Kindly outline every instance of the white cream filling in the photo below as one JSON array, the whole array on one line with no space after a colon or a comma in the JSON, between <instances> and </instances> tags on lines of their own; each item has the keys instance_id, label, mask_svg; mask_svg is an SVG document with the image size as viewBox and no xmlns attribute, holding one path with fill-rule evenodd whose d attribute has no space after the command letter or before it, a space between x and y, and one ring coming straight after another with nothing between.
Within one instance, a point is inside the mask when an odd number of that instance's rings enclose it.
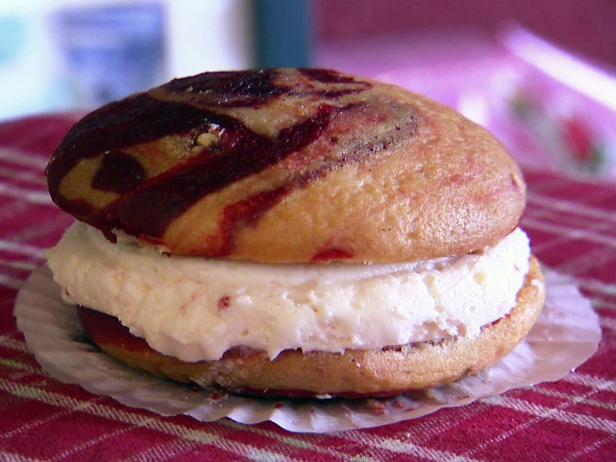
<instances>
[{"instance_id":1,"label":"white cream filling","mask_svg":"<svg viewBox=\"0 0 616 462\"><path fill-rule=\"evenodd\" d=\"M243 346L266 351L272 359L285 349L314 350L340 352L350 348L372 349L461 335L476 336L482 327L502 317L512 309L529 268L530 251L528 237L518 228L494 246L478 254L414 263L379 265L353 265L341 264L319 265L271 265L180 256L161 255L155 249L139 247L133 238L121 237L115 245L106 240L99 231L81 223L75 223L65 234L57 246L47 251L48 264L67 302L83 305L117 317L134 335L144 338L153 349L185 361L216 360L230 347Z\"/></svg>"}]
</instances>

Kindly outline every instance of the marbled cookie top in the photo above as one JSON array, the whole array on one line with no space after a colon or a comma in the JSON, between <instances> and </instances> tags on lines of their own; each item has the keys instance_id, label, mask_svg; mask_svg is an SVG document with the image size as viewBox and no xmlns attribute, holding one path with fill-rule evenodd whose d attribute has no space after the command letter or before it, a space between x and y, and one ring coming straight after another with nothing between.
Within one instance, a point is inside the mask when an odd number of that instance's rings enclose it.
<instances>
[{"instance_id":1,"label":"marbled cookie top","mask_svg":"<svg viewBox=\"0 0 616 462\"><path fill-rule=\"evenodd\" d=\"M102 230L112 240L114 228L138 237L143 245L159 245L171 253L272 263L295 263L336 261L378 263L413 261L465 254L495 243L516 227L524 206L525 186L518 168L493 136L455 112L397 87L322 69L271 69L258 71L214 72L181 79L104 106L86 116L73 127L51 158L47 171L50 194L57 205L78 219Z\"/></svg>"}]
</instances>

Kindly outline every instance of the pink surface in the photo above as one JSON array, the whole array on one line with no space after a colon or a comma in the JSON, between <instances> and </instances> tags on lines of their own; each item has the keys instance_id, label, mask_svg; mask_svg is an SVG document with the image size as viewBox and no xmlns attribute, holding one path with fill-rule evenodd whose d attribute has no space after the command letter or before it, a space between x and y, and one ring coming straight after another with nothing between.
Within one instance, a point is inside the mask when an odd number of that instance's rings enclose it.
<instances>
[{"instance_id":1,"label":"pink surface","mask_svg":"<svg viewBox=\"0 0 616 462\"><path fill-rule=\"evenodd\" d=\"M616 54L613 49L616 44L616 5L613 0L560 0L556 1L544 0L388 0L381 1L364 0L316 0L315 5L315 25L320 43L329 44L343 40L371 40L383 35L416 35L427 30L436 30L446 40L450 32L462 29L480 31L486 34L496 34L504 22L516 22L560 45L600 62L616 67Z\"/></svg>"}]
</instances>

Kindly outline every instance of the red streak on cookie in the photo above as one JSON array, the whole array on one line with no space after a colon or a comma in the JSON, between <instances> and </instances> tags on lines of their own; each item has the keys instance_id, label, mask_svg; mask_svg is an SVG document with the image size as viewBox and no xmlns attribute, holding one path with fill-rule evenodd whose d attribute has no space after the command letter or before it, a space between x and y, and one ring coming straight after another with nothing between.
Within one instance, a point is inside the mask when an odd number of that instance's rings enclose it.
<instances>
[{"instance_id":1,"label":"red streak on cookie","mask_svg":"<svg viewBox=\"0 0 616 462\"><path fill-rule=\"evenodd\" d=\"M343 249L337 248L331 248L320 252L312 257L311 262L324 262L338 260L348 259L353 257L352 253Z\"/></svg>"},{"instance_id":2,"label":"red streak on cookie","mask_svg":"<svg viewBox=\"0 0 616 462\"><path fill-rule=\"evenodd\" d=\"M231 300L229 296L225 295L218 300L218 309L222 311L227 309L229 308L231 304Z\"/></svg>"},{"instance_id":3,"label":"red streak on cookie","mask_svg":"<svg viewBox=\"0 0 616 462\"><path fill-rule=\"evenodd\" d=\"M216 237L221 240L218 249L212 256L217 257L222 257L228 255L231 251L233 247L233 240L236 233L244 224L254 226L265 213L282 200L291 190L287 188L280 188L272 190L260 192L240 201L226 206L218 225L218 231Z\"/></svg>"}]
</instances>

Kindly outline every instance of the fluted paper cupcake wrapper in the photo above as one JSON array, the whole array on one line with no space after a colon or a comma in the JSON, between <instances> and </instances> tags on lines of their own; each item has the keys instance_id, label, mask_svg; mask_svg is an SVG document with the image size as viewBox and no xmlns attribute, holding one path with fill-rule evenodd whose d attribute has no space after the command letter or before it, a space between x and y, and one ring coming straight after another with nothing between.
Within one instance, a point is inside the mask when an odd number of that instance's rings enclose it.
<instances>
[{"instance_id":1,"label":"fluted paper cupcake wrapper","mask_svg":"<svg viewBox=\"0 0 616 462\"><path fill-rule=\"evenodd\" d=\"M478 375L466 377L452 384L384 400L286 400L247 398L183 385L157 378L130 368L108 356L87 340L77 318L75 307L64 303L48 269L44 266L33 272L20 291L15 308L18 328L24 333L28 346L45 371L55 378L68 383L80 385L92 393L109 396L126 405L145 409L164 415L187 414L200 421L213 421L225 417L248 425L269 420L288 430L298 432L330 432L379 426L424 416L442 408L462 406L481 398L499 395L507 390L560 379L586 360L596 351L601 335L598 319L590 304L567 277L552 271L544 271L547 289L547 302L540 319L525 340L500 362Z\"/></svg>"}]
</instances>

